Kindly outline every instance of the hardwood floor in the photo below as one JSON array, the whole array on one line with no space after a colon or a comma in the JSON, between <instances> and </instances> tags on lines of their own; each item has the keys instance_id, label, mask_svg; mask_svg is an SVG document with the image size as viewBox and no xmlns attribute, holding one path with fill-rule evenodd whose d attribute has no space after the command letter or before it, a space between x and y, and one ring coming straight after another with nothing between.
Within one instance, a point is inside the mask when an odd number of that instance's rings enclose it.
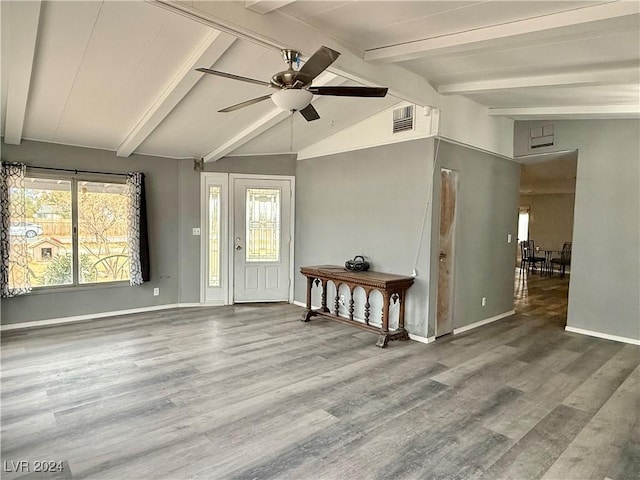
<instances>
[{"instance_id":1,"label":"hardwood floor","mask_svg":"<svg viewBox=\"0 0 640 480\"><path fill-rule=\"evenodd\" d=\"M640 368L640 347L564 332L568 279L529 276L522 282L516 277L516 315L428 345L411 342L391 342L388 349L375 348L376 335L320 318L305 324L298 320L302 309L284 304L169 310L24 331L5 332L2 337L2 478L180 479L185 478L282 479L634 479L640 477ZM61 473L35 474L35 461L63 461Z\"/></svg>"}]
</instances>

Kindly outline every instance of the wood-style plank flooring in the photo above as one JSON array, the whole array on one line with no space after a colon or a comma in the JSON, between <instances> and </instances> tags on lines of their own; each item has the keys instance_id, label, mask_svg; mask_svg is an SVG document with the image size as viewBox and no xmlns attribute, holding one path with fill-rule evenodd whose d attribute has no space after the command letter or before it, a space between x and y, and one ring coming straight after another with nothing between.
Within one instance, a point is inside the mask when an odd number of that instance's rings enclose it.
<instances>
[{"instance_id":1,"label":"wood-style plank flooring","mask_svg":"<svg viewBox=\"0 0 640 480\"><path fill-rule=\"evenodd\" d=\"M302 324L300 307L283 304L169 310L31 330L6 332L2 337L1 436L2 478L117 479L540 479L640 479L640 347L564 332L568 280L530 275L522 281L516 276L517 315L428 345L412 342L391 342L388 349L375 348L376 335L320 318ZM61 473L39 474L32 472L36 461L63 461Z\"/></svg>"}]
</instances>

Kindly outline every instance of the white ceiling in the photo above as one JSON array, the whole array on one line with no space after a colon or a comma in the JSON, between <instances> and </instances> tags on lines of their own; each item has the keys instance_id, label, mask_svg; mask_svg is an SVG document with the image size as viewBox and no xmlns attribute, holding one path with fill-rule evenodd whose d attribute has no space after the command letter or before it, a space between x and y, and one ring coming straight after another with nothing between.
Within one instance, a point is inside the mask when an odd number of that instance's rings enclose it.
<instances>
[{"instance_id":1,"label":"white ceiling","mask_svg":"<svg viewBox=\"0 0 640 480\"><path fill-rule=\"evenodd\" d=\"M2 132L8 144L30 139L112 150L125 157L133 152L170 157L199 157L212 161L225 155L256 154L297 151L403 100L416 101L406 86L427 81L440 95L464 95L486 107L488 114L520 119L565 118L638 118L640 114L640 4L635 1L378 1L269 0L174 2L116 1L26 2L0 1L2 27ZM363 84L389 86L392 94L383 99L318 97L313 101L322 119L308 123L297 114L291 119L268 100L228 114L216 112L225 106L270 93L269 88L202 74L193 69L206 67L264 80L285 67L277 48L299 48L306 58L323 44L341 51L343 56L313 84ZM417 100L429 103L428 92Z\"/></svg>"}]
</instances>

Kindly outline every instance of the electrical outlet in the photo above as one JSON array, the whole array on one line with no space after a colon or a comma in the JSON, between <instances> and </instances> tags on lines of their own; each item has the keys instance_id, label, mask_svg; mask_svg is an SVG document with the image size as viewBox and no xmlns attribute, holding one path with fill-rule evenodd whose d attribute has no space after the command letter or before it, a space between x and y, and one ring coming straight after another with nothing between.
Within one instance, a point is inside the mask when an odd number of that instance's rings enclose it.
<instances>
[{"instance_id":1,"label":"electrical outlet","mask_svg":"<svg viewBox=\"0 0 640 480\"><path fill-rule=\"evenodd\" d=\"M482 297L481 305L484 307L485 305L486 307L486 297Z\"/></svg>"},{"instance_id":2,"label":"electrical outlet","mask_svg":"<svg viewBox=\"0 0 640 480\"><path fill-rule=\"evenodd\" d=\"M160 289L157 287L153 289L153 295L155 296L159 296Z\"/></svg>"},{"instance_id":3,"label":"electrical outlet","mask_svg":"<svg viewBox=\"0 0 640 480\"><path fill-rule=\"evenodd\" d=\"M193 228L192 231L192 235L197 236L198 236L202 233L201 232L200 228Z\"/></svg>"},{"instance_id":4,"label":"electrical outlet","mask_svg":"<svg viewBox=\"0 0 640 480\"><path fill-rule=\"evenodd\" d=\"M344 295L340 295L339 302L340 305L345 306L345 297Z\"/></svg>"}]
</instances>

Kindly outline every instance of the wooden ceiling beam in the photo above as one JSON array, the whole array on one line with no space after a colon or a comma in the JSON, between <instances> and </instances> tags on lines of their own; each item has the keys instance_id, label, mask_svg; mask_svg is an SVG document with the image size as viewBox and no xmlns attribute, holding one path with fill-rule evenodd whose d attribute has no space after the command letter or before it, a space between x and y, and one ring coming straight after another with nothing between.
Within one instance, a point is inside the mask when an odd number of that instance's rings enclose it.
<instances>
[{"instance_id":1,"label":"wooden ceiling beam","mask_svg":"<svg viewBox=\"0 0 640 480\"><path fill-rule=\"evenodd\" d=\"M9 72L8 76L4 142L8 144L19 145L22 139L25 118L31 80L33 72L33 65L37 43L39 19L40 19L41 1L28 1L26 2L3 2L2 7L3 15L8 15L8 46L7 51Z\"/></svg>"},{"instance_id":2,"label":"wooden ceiling beam","mask_svg":"<svg viewBox=\"0 0 640 480\"><path fill-rule=\"evenodd\" d=\"M194 69L198 67L211 67L216 63L235 41L235 37L219 31L214 30L207 36L182 66L180 70L130 132L116 151L117 157L127 157L133 153L189 92L204 75Z\"/></svg>"},{"instance_id":3,"label":"wooden ceiling beam","mask_svg":"<svg viewBox=\"0 0 640 480\"><path fill-rule=\"evenodd\" d=\"M503 78L484 81L465 82L453 84L445 84L438 86L437 90L439 94L448 95L460 94L464 95L511 90L524 88L547 87L612 85L637 84L640 76L640 67L636 65L631 67L585 72L533 76L527 77Z\"/></svg>"},{"instance_id":4,"label":"wooden ceiling beam","mask_svg":"<svg viewBox=\"0 0 640 480\"><path fill-rule=\"evenodd\" d=\"M364 55L364 60L383 64L407 61L438 55L478 49L484 49L532 38L546 38L554 34L569 33L577 35L592 28L595 22L619 20L627 29L637 29L640 12L640 2L630 1L620 1L579 8L563 12L465 31L452 34L368 50Z\"/></svg>"},{"instance_id":5,"label":"wooden ceiling beam","mask_svg":"<svg viewBox=\"0 0 640 480\"><path fill-rule=\"evenodd\" d=\"M569 106L526 107L489 108L487 113L491 116L503 116L518 120L555 119L569 118L574 119L584 118L589 119L635 119L640 118L640 105L636 104L631 104L627 105L591 105Z\"/></svg>"}]
</instances>

